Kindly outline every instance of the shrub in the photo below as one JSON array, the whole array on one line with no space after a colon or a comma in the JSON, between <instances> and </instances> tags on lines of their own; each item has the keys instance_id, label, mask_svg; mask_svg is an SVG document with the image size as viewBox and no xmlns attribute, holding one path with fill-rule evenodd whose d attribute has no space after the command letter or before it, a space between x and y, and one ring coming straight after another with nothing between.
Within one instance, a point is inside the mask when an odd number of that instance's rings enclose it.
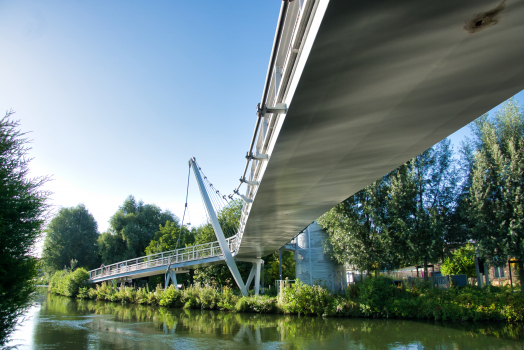
<instances>
[{"instance_id":1,"label":"shrub","mask_svg":"<svg viewBox=\"0 0 524 350\"><path fill-rule=\"evenodd\" d=\"M182 296L183 309L184 308L198 308L199 306L199 295L200 287L198 286L190 286L190 287L184 290Z\"/></svg>"},{"instance_id":2,"label":"shrub","mask_svg":"<svg viewBox=\"0 0 524 350\"><path fill-rule=\"evenodd\" d=\"M223 287L222 291L219 295L219 300L217 304L218 308L221 310L227 310L231 311L235 310L235 307L239 298L234 294L231 288L226 286L227 287Z\"/></svg>"},{"instance_id":3,"label":"shrub","mask_svg":"<svg viewBox=\"0 0 524 350\"><path fill-rule=\"evenodd\" d=\"M200 288L198 295L198 301L202 309L215 309L219 300L218 294L216 290L213 288L209 286L204 286L206 287Z\"/></svg>"},{"instance_id":4,"label":"shrub","mask_svg":"<svg viewBox=\"0 0 524 350\"><path fill-rule=\"evenodd\" d=\"M271 313L277 311L277 303L276 298L268 296L244 296L239 298L235 306L235 310L238 312L246 312L267 313Z\"/></svg>"},{"instance_id":5,"label":"shrub","mask_svg":"<svg viewBox=\"0 0 524 350\"><path fill-rule=\"evenodd\" d=\"M136 294L135 302L139 304L146 304L148 300L149 289L147 285L145 288L139 288Z\"/></svg>"},{"instance_id":6,"label":"shrub","mask_svg":"<svg viewBox=\"0 0 524 350\"><path fill-rule=\"evenodd\" d=\"M280 302L280 306L285 313L310 314L314 314L321 315L330 313L330 305L333 299L333 295L325 288L319 285L310 286L303 283L297 279L296 283L292 286L283 290Z\"/></svg>"},{"instance_id":7,"label":"shrub","mask_svg":"<svg viewBox=\"0 0 524 350\"><path fill-rule=\"evenodd\" d=\"M371 277L364 280L360 288L359 298L358 299L362 313L366 316L379 317L388 317L390 311L388 306L392 304L392 300L397 293L397 289L391 279L383 276Z\"/></svg>"},{"instance_id":8,"label":"shrub","mask_svg":"<svg viewBox=\"0 0 524 350\"><path fill-rule=\"evenodd\" d=\"M390 279L383 277L374 277L349 288L341 295L333 295L325 288L318 285L310 286L298 281L291 287L285 288L279 297L261 296L236 296L229 287L224 287L221 291L208 286L202 288L198 285L192 286L182 291L176 290L173 285L164 290L159 284L154 291L150 291L148 286L141 288L122 287L118 290L114 284L103 283L93 288L82 286L78 288L77 297L81 299L94 299L176 307L227 310L239 312L274 313L281 312L298 314L349 317L389 317L460 321L501 320L508 322L524 321L524 293L515 293L508 287L492 287L481 289L473 286L445 289L431 288L429 283L416 283L410 289L396 288ZM83 273L72 274L65 271L59 271L53 276L50 287L54 293L71 293L72 285Z\"/></svg>"},{"instance_id":9,"label":"shrub","mask_svg":"<svg viewBox=\"0 0 524 350\"><path fill-rule=\"evenodd\" d=\"M71 272L65 270L57 271L53 276L49 285L49 290L54 293L70 297L77 295L81 287L86 287L89 279L89 273L83 268L79 268Z\"/></svg>"},{"instance_id":10,"label":"shrub","mask_svg":"<svg viewBox=\"0 0 524 350\"><path fill-rule=\"evenodd\" d=\"M172 285L171 285L163 292L162 296L159 301L159 305L164 306L176 307L180 307L183 306L181 298L182 298L182 292L178 290Z\"/></svg>"},{"instance_id":11,"label":"shrub","mask_svg":"<svg viewBox=\"0 0 524 350\"><path fill-rule=\"evenodd\" d=\"M115 301L116 299L115 295L116 291L115 285L104 282L100 285L96 285L96 297L98 300Z\"/></svg>"},{"instance_id":12,"label":"shrub","mask_svg":"<svg viewBox=\"0 0 524 350\"><path fill-rule=\"evenodd\" d=\"M87 287L80 287L78 293L76 297L79 299L88 299L89 297L89 288Z\"/></svg>"},{"instance_id":13,"label":"shrub","mask_svg":"<svg viewBox=\"0 0 524 350\"><path fill-rule=\"evenodd\" d=\"M123 303L131 302L135 302L136 296L136 291L134 288L126 286L120 286L122 287L116 289L115 296L116 300L120 301Z\"/></svg>"}]
</instances>

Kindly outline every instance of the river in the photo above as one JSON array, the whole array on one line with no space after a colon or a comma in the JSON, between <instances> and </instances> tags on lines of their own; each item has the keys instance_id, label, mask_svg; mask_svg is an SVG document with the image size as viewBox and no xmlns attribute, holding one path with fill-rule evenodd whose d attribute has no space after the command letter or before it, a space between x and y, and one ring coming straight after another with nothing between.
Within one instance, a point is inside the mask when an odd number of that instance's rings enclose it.
<instances>
[{"instance_id":1,"label":"river","mask_svg":"<svg viewBox=\"0 0 524 350\"><path fill-rule=\"evenodd\" d=\"M9 345L19 345L18 349L120 349L124 350L143 349L366 349L524 349L524 324L484 323L447 323L395 320L328 318L285 315L242 314L215 311L174 309L139 305L73 299L44 293L29 311L26 317L15 332Z\"/></svg>"}]
</instances>

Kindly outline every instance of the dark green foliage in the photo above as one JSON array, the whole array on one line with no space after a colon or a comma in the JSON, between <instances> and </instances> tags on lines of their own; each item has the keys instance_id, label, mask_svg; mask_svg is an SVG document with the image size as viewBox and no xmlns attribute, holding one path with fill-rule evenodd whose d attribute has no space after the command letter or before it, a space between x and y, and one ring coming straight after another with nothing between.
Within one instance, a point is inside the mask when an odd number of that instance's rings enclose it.
<instances>
[{"instance_id":1,"label":"dark green foliage","mask_svg":"<svg viewBox=\"0 0 524 350\"><path fill-rule=\"evenodd\" d=\"M428 263L437 263L444 257L445 249L450 241L450 228L457 201L461 193L461 189L458 183L460 178L454 161L450 141L445 139L408 162L405 176L396 176L390 190L390 205L389 216L396 218L397 224L395 229L399 235L403 235L408 247L411 263L424 265L425 276L428 276L427 267ZM453 239L458 239L454 234ZM403 220L404 224L400 224Z\"/></svg>"},{"instance_id":2,"label":"dark green foliage","mask_svg":"<svg viewBox=\"0 0 524 350\"><path fill-rule=\"evenodd\" d=\"M351 264L364 271L382 270L386 268L392 268L398 264L395 254L391 249L393 245L387 231L387 205L388 181L387 176L365 188L336 206L318 219L318 223L324 227L329 233L329 243L332 247L331 252L332 257L341 264Z\"/></svg>"},{"instance_id":3,"label":"dark green foliage","mask_svg":"<svg viewBox=\"0 0 524 350\"><path fill-rule=\"evenodd\" d=\"M158 207L152 204L145 204L141 201L137 202L133 196L129 196L120 208L110 219L110 228L108 232L101 234L98 240L99 250L102 261L106 265L117 262L143 256L145 250L159 229L160 225L166 225L166 222L178 222L178 220L173 214L168 211L163 211Z\"/></svg>"},{"instance_id":4,"label":"dark green foliage","mask_svg":"<svg viewBox=\"0 0 524 350\"><path fill-rule=\"evenodd\" d=\"M388 306L396 294L396 288L392 280L382 277L378 277L374 278L369 278L365 279L360 288L358 298L363 315L377 317L388 317L389 313Z\"/></svg>"},{"instance_id":5,"label":"dark green foliage","mask_svg":"<svg viewBox=\"0 0 524 350\"><path fill-rule=\"evenodd\" d=\"M277 250L273 253L263 258L264 262L264 279L265 285L271 286L275 286L275 280L280 280L279 269L279 255ZM286 251L282 251L282 280L287 278L291 280L295 279L295 263L294 252Z\"/></svg>"},{"instance_id":6,"label":"dark green foliage","mask_svg":"<svg viewBox=\"0 0 524 350\"><path fill-rule=\"evenodd\" d=\"M520 284L524 291L524 150L524 115L514 99L509 99L496 114L494 118L490 118L486 115L475 121L475 139L471 142L474 146L476 153L474 154L468 204L468 217L471 223L473 237L478 243L478 248L481 256L487 258L490 264L496 266L504 266L509 258L520 258L519 269Z\"/></svg>"},{"instance_id":7,"label":"dark green foliage","mask_svg":"<svg viewBox=\"0 0 524 350\"><path fill-rule=\"evenodd\" d=\"M31 301L31 296L35 290L34 281L38 274L38 261L33 256L33 247L40 235L47 208L46 200L48 193L40 189L48 178L29 178L28 140L25 138L25 134L18 130L19 122L9 120L12 112L8 112L5 117L0 120L0 346L4 345L17 320L24 312Z\"/></svg>"},{"instance_id":8,"label":"dark green foliage","mask_svg":"<svg viewBox=\"0 0 524 350\"><path fill-rule=\"evenodd\" d=\"M49 290L54 293L69 297L73 296L77 296L79 292L81 287L86 287L89 279L89 273L83 268L79 268L71 272L71 271L65 269L56 272L51 279L49 286ZM83 290L82 293L86 293Z\"/></svg>"},{"instance_id":9,"label":"dark green foliage","mask_svg":"<svg viewBox=\"0 0 524 350\"><path fill-rule=\"evenodd\" d=\"M278 310L277 305L277 300L273 297L260 295L258 296L244 296L238 299L234 310L238 312L244 312L267 313L273 313Z\"/></svg>"},{"instance_id":10,"label":"dark green foliage","mask_svg":"<svg viewBox=\"0 0 524 350\"><path fill-rule=\"evenodd\" d=\"M42 258L46 272L53 273L69 265L72 259L78 260L78 267L84 267L89 270L99 266L97 240L99 236L96 221L83 204L81 204L76 207L66 208L61 208L51 221L45 230L46 236Z\"/></svg>"}]
</instances>

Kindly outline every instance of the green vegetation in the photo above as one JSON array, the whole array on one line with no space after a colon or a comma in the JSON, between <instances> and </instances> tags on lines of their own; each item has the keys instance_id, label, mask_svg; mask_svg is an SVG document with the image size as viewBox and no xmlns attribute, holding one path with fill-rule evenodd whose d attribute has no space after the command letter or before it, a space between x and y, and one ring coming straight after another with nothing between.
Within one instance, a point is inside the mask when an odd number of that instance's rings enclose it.
<instances>
[{"instance_id":1,"label":"green vegetation","mask_svg":"<svg viewBox=\"0 0 524 350\"><path fill-rule=\"evenodd\" d=\"M351 317L393 318L468 321L492 320L510 322L524 321L524 294L515 293L508 288L489 287L482 289L471 287L443 289L431 288L428 282L421 282L409 287L396 287L390 279L380 276L368 279L347 289L345 294L333 294L320 285L310 286L299 281L290 287L285 289L280 296L240 296L227 287L220 288L195 286L179 291L172 286L164 290L159 285L154 291L147 288L117 287L111 284L98 285L94 288L81 287L76 298L103 300L191 309L203 309L239 312L273 313Z\"/></svg>"},{"instance_id":2,"label":"green vegetation","mask_svg":"<svg viewBox=\"0 0 524 350\"><path fill-rule=\"evenodd\" d=\"M84 288L87 286L89 278L89 273L83 268L78 268L73 271L65 269L55 272L51 279L49 286L49 291L61 295L70 297L78 295L80 288Z\"/></svg>"},{"instance_id":3,"label":"green vegetation","mask_svg":"<svg viewBox=\"0 0 524 350\"><path fill-rule=\"evenodd\" d=\"M49 273L53 273L58 270L62 269L68 265L72 259L77 260L78 267L84 267L88 270L95 268L99 264L98 255L97 240L99 235L96 221L83 204L81 204L76 207L68 208L61 208L48 225L45 231L46 235L42 257L45 271Z\"/></svg>"},{"instance_id":4,"label":"green vegetation","mask_svg":"<svg viewBox=\"0 0 524 350\"><path fill-rule=\"evenodd\" d=\"M443 275L452 275L465 274L469 277L476 277L475 263L474 261L475 257L475 253L473 245L468 245L455 250L451 256L446 258L442 264L441 271Z\"/></svg>"},{"instance_id":5,"label":"green vegetation","mask_svg":"<svg viewBox=\"0 0 524 350\"><path fill-rule=\"evenodd\" d=\"M524 133L524 118L521 108L511 98L491 120L486 114L474 122L475 138L473 144L476 151L473 160L467 213L471 224L472 237L478 242L479 253L493 266L504 266L509 258L519 258L519 277L521 286L524 290Z\"/></svg>"},{"instance_id":6,"label":"green vegetation","mask_svg":"<svg viewBox=\"0 0 524 350\"><path fill-rule=\"evenodd\" d=\"M178 221L167 221L164 226L160 225L158 230L148 245L145 250L145 254L148 255L172 250L194 244L195 239L195 230L189 231L185 226L181 229Z\"/></svg>"},{"instance_id":7,"label":"green vegetation","mask_svg":"<svg viewBox=\"0 0 524 350\"><path fill-rule=\"evenodd\" d=\"M106 232L102 233L98 239L99 252L103 263L107 265L121 261L143 256L146 248L154 237L160 225L166 225L166 221L177 222L178 220L170 211L163 211L155 205L151 204L145 204L141 201L137 202L133 196L129 196L120 208L110 219L110 229Z\"/></svg>"},{"instance_id":8,"label":"green vegetation","mask_svg":"<svg viewBox=\"0 0 524 350\"><path fill-rule=\"evenodd\" d=\"M48 207L46 203L48 193L40 189L48 178L29 178L28 140L23 132L18 130L19 122L10 120L12 112L8 112L0 121L0 346L5 344L18 319L25 311L31 302L35 287L34 282L38 274L38 261L33 255L33 248L40 235Z\"/></svg>"}]
</instances>

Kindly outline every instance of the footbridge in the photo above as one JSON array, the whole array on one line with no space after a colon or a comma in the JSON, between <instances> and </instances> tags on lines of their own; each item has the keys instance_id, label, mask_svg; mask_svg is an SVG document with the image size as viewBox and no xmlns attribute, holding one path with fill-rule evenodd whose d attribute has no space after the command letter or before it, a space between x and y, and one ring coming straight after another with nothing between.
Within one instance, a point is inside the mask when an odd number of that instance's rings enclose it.
<instances>
[{"instance_id":1,"label":"footbridge","mask_svg":"<svg viewBox=\"0 0 524 350\"><path fill-rule=\"evenodd\" d=\"M524 44L524 0L406 0L351 1L343 0L283 0L262 96L258 105L254 131L247 153L245 167L238 186L233 192L245 201L233 247L226 249L215 226L220 249L213 257L189 260L180 263L206 264L217 258L234 270L232 259L258 259L279 249L314 220L332 207L467 124L513 95L524 89ZM160 257L165 267L173 262ZM235 278L245 293L245 283Z\"/></svg>"}]
</instances>

